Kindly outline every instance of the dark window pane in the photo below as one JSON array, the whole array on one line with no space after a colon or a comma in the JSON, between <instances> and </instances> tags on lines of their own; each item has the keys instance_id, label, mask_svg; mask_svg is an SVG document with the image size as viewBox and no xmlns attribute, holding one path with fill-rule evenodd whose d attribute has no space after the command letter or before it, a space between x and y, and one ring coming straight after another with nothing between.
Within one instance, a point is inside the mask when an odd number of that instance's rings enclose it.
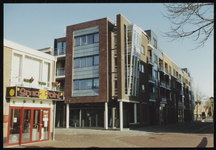
<instances>
[{"instance_id":1,"label":"dark window pane","mask_svg":"<svg viewBox=\"0 0 216 150\"><path fill-rule=\"evenodd\" d=\"M87 43L89 44L93 43L93 35L88 35L87 38Z\"/></svg>"},{"instance_id":2,"label":"dark window pane","mask_svg":"<svg viewBox=\"0 0 216 150\"><path fill-rule=\"evenodd\" d=\"M75 80L74 83L74 89L77 90L79 89L79 80Z\"/></svg>"},{"instance_id":3,"label":"dark window pane","mask_svg":"<svg viewBox=\"0 0 216 150\"><path fill-rule=\"evenodd\" d=\"M92 89L92 79L88 79L90 80L87 80L87 89Z\"/></svg>"},{"instance_id":4,"label":"dark window pane","mask_svg":"<svg viewBox=\"0 0 216 150\"><path fill-rule=\"evenodd\" d=\"M92 66L93 62L93 57L87 57L87 66Z\"/></svg>"},{"instance_id":5,"label":"dark window pane","mask_svg":"<svg viewBox=\"0 0 216 150\"><path fill-rule=\"evenodd\" d=\"M64 41L63 44L63 53L67 52L66 51L66 41Z\"/></svg>"},{"instance_id":6,"label":"dark window pane","mask_svg":"<svg viewBox=\"0 0 216 150\"><path fill-rule=\"evenodd\" d=\"M80 80L80 89L86 89L86 80Z\"/></svg>"},{"instance_id":7,"label":"dark window pane","mask_svg":"<svg viewBox=\"0 0 216 150\"><path fill-rule=\"evenodd\" d=\"M80 44L80 37L76 37L75 40L75 46L81 45Z\"/></svg>"},{"instance_id":8,"label":"dark window pane","mask_svg":"<svg viewBox=\"0 0 216 150\"><path fill-rule=\"evenodd\" d=\"M94 86L92 87L96 88L99 88L99 79L97 78L98 79L94 79Z\"/></svg>"},{"instance_id":9,"label":"dark window pane","mask_svg":"<svg viewBox=\"0 0 216 150\"><path fill-rule=\"evenodd\" d=\"M81 58L81 67L85 67L86 65L86 58Z\"/></svg>"},{"instance_id":10,"label":"dark window pane","mask_svg":"<svg viewBox=\"0 0 216 150\"><path fill-rule=\"evenodd\" d=\"M99 42L99 33L95 33L97 34L94 34L94 43Z\"/></svg>"},{"instance_id":11,"label":"dark window pane","mask_svg":"<svg viewBox=\"0 0 216 150\"><path fill-rule=\"evenodd\" d=\"M74 59L75 65L75 67L79 67L79 58L75 58L77 59Z\"/></svg>"},{"instance_id":12,"label":"dark window pane","mask_svg":"<svg viewBox=\"0 0 216 150\"><path fill-rule=\"evenodd\" d=\"M82 36L81 39L81 45L85 45L86 43L86 36Z\"/></svg>"},{"instance_id":13,"label":"dark window pane","mask_svg":"<svg viewBox=\"0 0 216 150\"><path fill-rule=\"evenodd\" d=\"M99 56L94 56L94 65L98 65L99 63Z\"/></svg>"}]
</instances>

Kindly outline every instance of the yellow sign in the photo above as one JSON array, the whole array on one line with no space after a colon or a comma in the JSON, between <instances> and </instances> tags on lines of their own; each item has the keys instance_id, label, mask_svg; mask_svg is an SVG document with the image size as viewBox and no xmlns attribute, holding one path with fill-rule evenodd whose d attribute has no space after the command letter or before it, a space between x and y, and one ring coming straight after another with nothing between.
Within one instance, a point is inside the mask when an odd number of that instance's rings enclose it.
<instances>
[{"instance_id":1,"label":"yellow sign","mask_svg":"<svg viewBox=\"0 0 216 150\"><path fill-rule=\"evenodd\" d=\"M9 93L11 97L12 96L16 93L15 92L14 89L11 89Z\"/></svg>"},{"instance_id":2,"label":"yellow sign","mask_svg":"<svg viewBox=\"0 0 216 150\"><path fill-rule=\"evenodd\" d=\"M44 89L40 89L39 91L40 95L39 93L39 98L46 99L48 95L48 93L47 95L48 91Z\"/></svg>"}]
</instances>

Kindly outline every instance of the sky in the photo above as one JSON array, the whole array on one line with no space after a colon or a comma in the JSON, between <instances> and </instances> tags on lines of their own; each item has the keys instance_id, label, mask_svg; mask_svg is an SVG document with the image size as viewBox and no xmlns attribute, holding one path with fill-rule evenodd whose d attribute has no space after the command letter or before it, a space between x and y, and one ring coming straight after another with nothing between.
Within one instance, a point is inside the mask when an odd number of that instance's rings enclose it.
<instances>
[{"instance_id":1,"label":"sky","mask_svg":"<svg viewBox=\"0 0 216 150\"><path fill-rule=\"evenodd\" d=\"M208 97L214 96L213 93L213 35L209 38L203 47L195 50L191 50L198 45L191 38L187 38L182 41L174 41L170 42L170 39L162 36L161 32L169 31L171 22L160 13L166 13L165 7L161 3L153 4L149 3L111 4L99 4L95 3L89 4L29 4L18 3L20 4L4 4L4 28L3 26L4 34L4 39L6 39L34 49L38 49L48 47L54 47L54 39L63 37L65 28L71 25L89 21L107 17L116 23L116 15L121 14L129 20L130 22L135 24L144 30L147 30L151 29L158 37L158 47L165 53L181 68L188 68L194 80L194 88L198 87Z\"/></svg>"}]
</instances>

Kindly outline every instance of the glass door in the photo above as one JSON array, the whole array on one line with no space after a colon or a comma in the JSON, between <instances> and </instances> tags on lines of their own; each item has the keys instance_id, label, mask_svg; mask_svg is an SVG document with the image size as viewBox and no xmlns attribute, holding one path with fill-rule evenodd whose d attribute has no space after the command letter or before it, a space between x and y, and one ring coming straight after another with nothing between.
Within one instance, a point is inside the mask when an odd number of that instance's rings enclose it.
<instances>
[{"instance_id":1,"label":"glass door","mask_svg":"<svg viewBox=\"0 0 216 150\"><path fill-rule=\"evenodd\" d=\"M34 110L33 113L33 118L32 133L32 141L36 141L39 140L39 136L40 126L40 110Z\"/></svg>"},{"instance_id":2,"label":"glass door","mask_svg":"<svg viewBox=\"0 0 216 150\"><path fill-rule=\"evenodd\" d=\"M23 109L22 125L22 142L29 142L30 140L30 126L31 120L30 122L31 118L31 109Z\"/></svg>"},{"instance_id":3,"label":"glass door","mask_svg":"<svg viewBox=\"0 0 216 150\"><path fill-rule=\"evenodd\" d=\"M42 113L42 117L41 132L41 140L49 139L49 117L50 119L49 114L49 110L43 110Z\"/></svg>"},{"instance_id":4,"label":"glass door","mask_svg":"<svg viewBox=\"0 0 216 150\"><path fill-rule=\"evenodd\" d=\"M14 109L10 109L10 116L8 133L9 131L8 135L9 135L7 140L8 142L8 144L19 144L20 138L20 134L21 124L20 126L21 122L20 123L21 119L21 108L12 108Z\"/></svg>"}]
</instances>

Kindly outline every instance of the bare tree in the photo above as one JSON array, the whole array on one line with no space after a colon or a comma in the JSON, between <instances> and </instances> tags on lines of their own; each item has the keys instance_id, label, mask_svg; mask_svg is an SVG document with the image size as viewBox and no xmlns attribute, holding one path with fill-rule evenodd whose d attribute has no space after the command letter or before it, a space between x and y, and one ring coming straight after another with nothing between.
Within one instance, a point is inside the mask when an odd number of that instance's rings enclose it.
<instances>
[{"instance_id":1,"label":"bare tree","mask_svg":"<svg viewBox=\"0 0 216 150\"><path fill-rule=\"evenodd\" d=\"M202 92L198 86L197 86L195 90L195 107L197 108L196 111L197 116L196 119L197 121L198 115L198 105L202 103L202 101L206 99L206 95Z\"/></svg>"},{"instance_id":2,"label":"bare tree","mask_svg":"<svg viewBox=\"0 0 216 150\"><path fill-rule=\"evenodd\" d=\"M204 44L212 34L214 30L214 3L172 3L168 4L164 4L168 12L166 16L162 13L164 17L168 18L170 21L174 26L174 28L171 24L171 31L166 32L162 32L163 36L168 37L172 39L171 41L176 40L182 40L186 37L193 37L193 40L196 41L198 40L198 45L195 49L204 46Z\"/></svg>"}]
</instances>

